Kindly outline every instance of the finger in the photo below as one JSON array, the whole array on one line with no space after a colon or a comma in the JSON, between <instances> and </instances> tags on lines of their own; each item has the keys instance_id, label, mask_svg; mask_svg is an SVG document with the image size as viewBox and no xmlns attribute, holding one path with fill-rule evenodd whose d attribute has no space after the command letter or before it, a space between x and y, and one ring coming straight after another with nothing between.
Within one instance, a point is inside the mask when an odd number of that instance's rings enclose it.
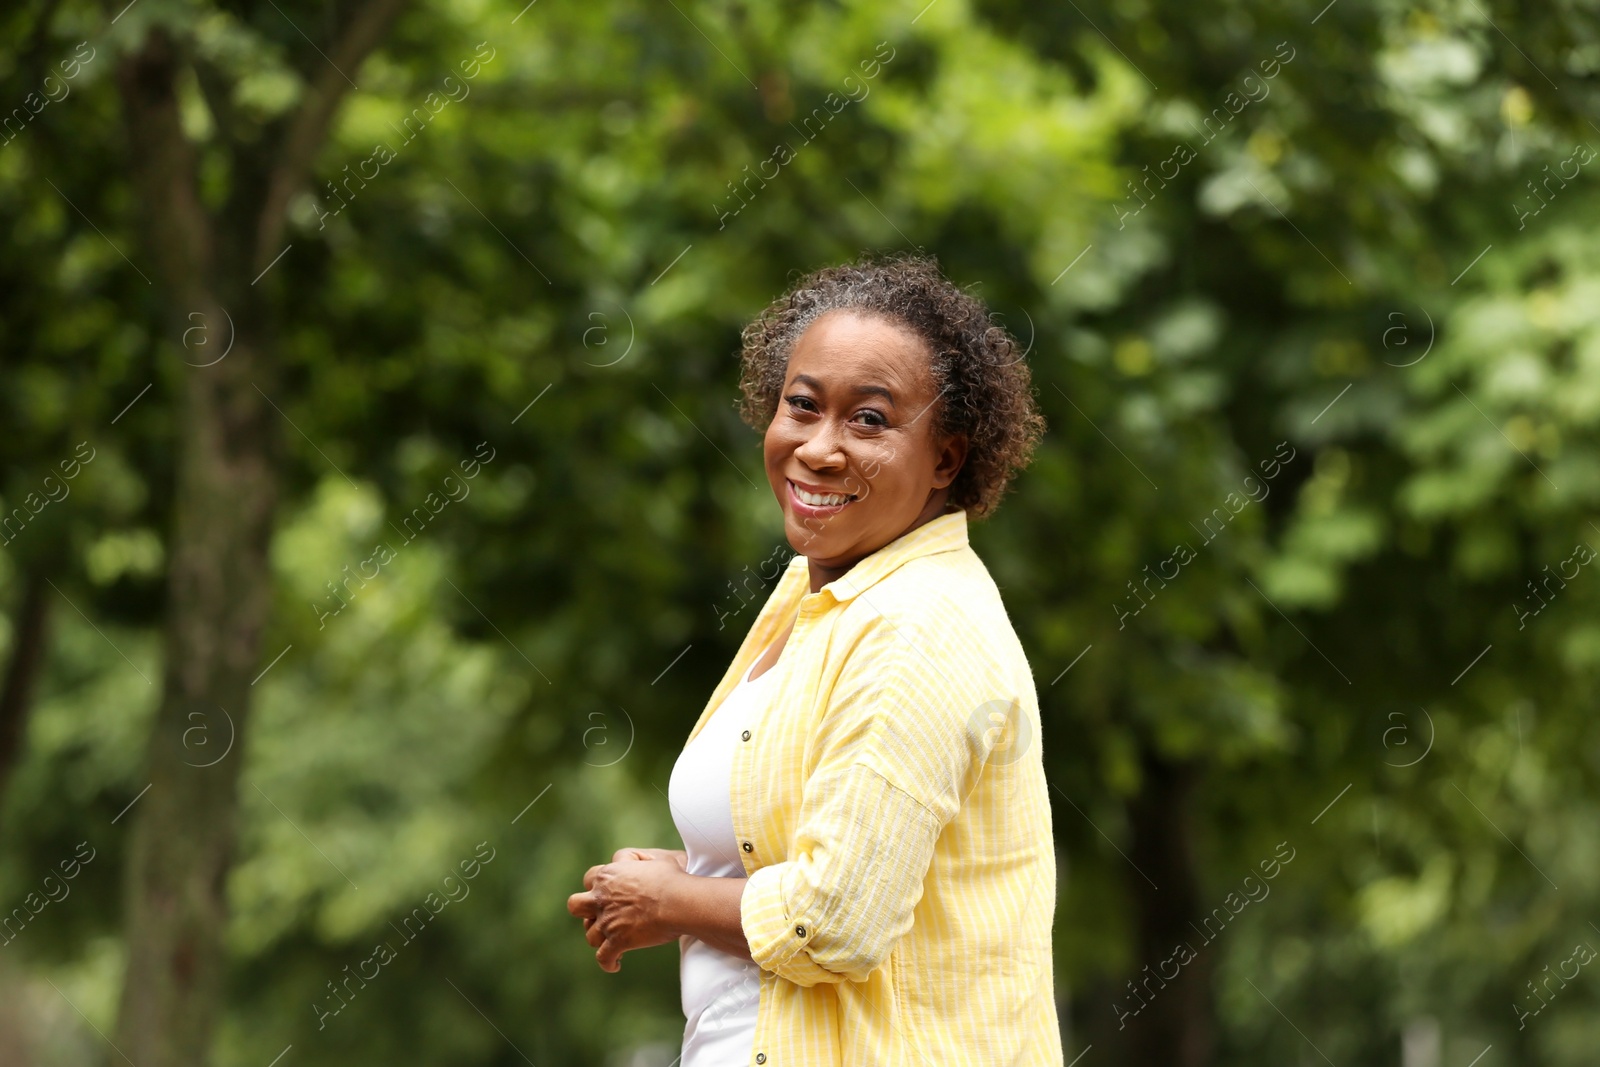
<instances>
[{"instance_id":1,"label":"finger","mask_svg":"<svg viewBox=\"0 0 1600 1067\"><path fill-rule=\"evenodd\" d=\"M614 854L612 862L623 862L635 860L644 860L652 858L647 851L636 848L624 848L619 850Z\"/></svg>"},{"instance_id":2,"label":"finger","mask_svg":"<svg viewBox=\"0 0 1600 1067\"><path fill-rule=\"evenodd\" d=\"M585 931L585 937L587 942L591 947L598 948L602 946L606 940L605 936L601 931L598 925L589 925Z\"/></svg>"},{"instance_id":3,"label":"finger","mask_svg":"<svg viewBox=\"0 0 1600 1067\"><path fill-rule=\"evenodd\" d=\"M620 961L623 950L615 940L605 940L598 949L596 955L597 961L603 970L614 973L620 969Z\"/></svg>"},{"instance_id":4,"label":"finger","mask_svg":"<svg viewBox=\"0 0 1600 1067\"><path fill-rule=\"evenodd\" d=\"M570 894L567 904L569 912L575 916L591 918L598 912L598 905L592 893L588 892Z\"/></svg>"},{"instance_id":5,"label":"finger","mask_svg":"<svg viewBox=\"0 0 1600 1067\"><path fill-rule=\"evenodd\" d=\"M605 865L597 865L588 869L584 876L583 882L585 890L593 890L596 878Z\"/></svg>"}]
</instances>

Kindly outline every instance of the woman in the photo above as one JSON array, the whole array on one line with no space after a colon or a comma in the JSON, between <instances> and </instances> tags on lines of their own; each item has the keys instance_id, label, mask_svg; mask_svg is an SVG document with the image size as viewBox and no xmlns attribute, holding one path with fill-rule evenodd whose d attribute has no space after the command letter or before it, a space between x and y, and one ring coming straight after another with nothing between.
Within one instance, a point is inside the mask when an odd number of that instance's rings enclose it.
<instances>
[{"instance_id":1,"label":"woman","mask_svg":"<svg viewBox=\"0 0 1600 1067\"><path fill-rule=\"evenodd\" d=\"M932 259L905 257L820 270L775 302L743 333L741 415L764 433L764 462L794 556L691 732L670 781L669 803L686 850L625 849L585 874L584 890L568 899L602 968L616 972L623 952L680 939L685 1032L682 1067L961 1064L1061 1064L1062 1054L1053 994L1051 936L1057 879L1033 677L991 577L967 543L967 518L989 515L1043 431L1021 355L979 302L944 279Z\"/></svg>"}]
</instances>

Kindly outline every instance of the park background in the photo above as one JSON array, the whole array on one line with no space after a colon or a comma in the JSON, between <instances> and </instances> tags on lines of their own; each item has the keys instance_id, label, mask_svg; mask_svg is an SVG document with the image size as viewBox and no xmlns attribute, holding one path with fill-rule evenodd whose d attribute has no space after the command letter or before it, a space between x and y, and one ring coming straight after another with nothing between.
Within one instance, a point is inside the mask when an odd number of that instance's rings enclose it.
<instances>
[{"instance_id":1,"label":"park background","mask_svg":"<svg viewBox=\"0 0 1600 1067\"><path fill-rule=\"evenodd\" d=\"M1026 346L1049 435L994 519L972 528L1035 670L1061 872L1053 951L1068 1060L1099 1065L1574 1065L1594 1062L1600 930L1600 616L1600 219L1600 26L1592 0L1504 0L739 2L28 0L0 13L0 606L0 1062L28 1067L328 1067L350 1063L667 1066L682 1034L672 947L638 952L604 975L564 905L586 868L625 845L676 845L663 791L678 749L763 599L784 547L754 433L734 411L740 326L804 271L876 251L928 251ZM1198 950L1169 984L1147 982L1182 941Z\"/></svg>"}]
</instances>

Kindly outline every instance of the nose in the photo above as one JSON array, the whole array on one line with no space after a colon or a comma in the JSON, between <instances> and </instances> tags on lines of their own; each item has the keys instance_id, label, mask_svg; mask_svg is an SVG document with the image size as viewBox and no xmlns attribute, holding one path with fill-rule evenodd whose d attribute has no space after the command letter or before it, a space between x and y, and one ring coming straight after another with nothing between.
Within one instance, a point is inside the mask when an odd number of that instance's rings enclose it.
<instances>
[{"instance_id":1,"label":"nose","mask_svg":"<svg viewBox=\"0 0 1600 1067\"><path fill-rule=\"evenodd\" d=\"M824 419L813 424L812 432L803 443L796 448L794 453L808 468L819 471L843 469L847 464L847 458L842 446L842 430L833 419Z\"/></svg>"}]
</instances>

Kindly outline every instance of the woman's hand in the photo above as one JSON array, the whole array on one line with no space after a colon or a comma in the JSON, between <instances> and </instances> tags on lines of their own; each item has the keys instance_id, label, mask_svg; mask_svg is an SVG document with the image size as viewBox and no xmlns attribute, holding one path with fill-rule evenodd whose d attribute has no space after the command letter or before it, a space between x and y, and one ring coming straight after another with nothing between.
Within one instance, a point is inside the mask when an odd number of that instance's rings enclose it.
<instances>
[{"instance_id":1,"label":"woman's hand","mask_svg":"<svg viewBox=\"0 0 1600 1067\"><path fill-rule=\"evenodd\" d=\"M612 863L591 867L584 877L585 892L570 895L568 903L569 912L584 919L586 941L597 949L596 958L602 969L612 973L620 969L620 958L625 951L668 943L679 935L665 924L665 900L685 874L686 856L682 851L630 848L617 851Z\"/></svg>"},{"instance_id":2,"label":"woman's hand","mask_svg":"<svg viewBox=\"0 0 1600 1067\"><path fill-rule=\"evenodd\" d=\"M656 848L624 848L618 850L613 857L613 864L632 860L665 859L675 862L680 870L687 871L687 853L683 850L671 850Z\"/></svg>"}]
</instances>

